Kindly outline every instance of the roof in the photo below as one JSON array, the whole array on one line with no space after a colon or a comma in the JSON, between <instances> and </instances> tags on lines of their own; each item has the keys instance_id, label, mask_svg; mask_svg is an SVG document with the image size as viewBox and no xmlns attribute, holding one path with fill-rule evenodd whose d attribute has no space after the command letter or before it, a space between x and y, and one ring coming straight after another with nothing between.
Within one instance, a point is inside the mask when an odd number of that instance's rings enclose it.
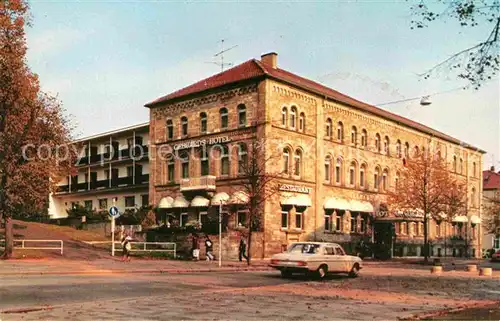
<instances>
[{"instance_id":1,"label":"roof","mask_svg":"<svg viewBox=\"0 0 500 321\"><path fill-rule=\"evenodd\" d=\"M500 189L500 173L498 173L494 171L489 170L485 170L484 172L483 170L483 190Z\"/></svg>"},{"instance_id":2,"label":"roof","mask_svg":"<svg viewBox=\"0 0 500 321\"><path fill-rule=\"evenodd\" d=\"M77 139L72 142L75 143L92 140L101 138L112 135L120 134L131 130L135 130L139 129L146 128L149 126L149 122L144 122L146 123L142 123L126 127L123 127L118 129L105 132L93 135L80 138Z\"/></svg>"},{"instance_id":3,"label":"roof","mask_svg":"<svg viewBox=\"0 0 500 321\"><path fill-rule=\"evenodd\" d=\"M377 107L368 104L355 99L330 88L308 79L279 68L275 68L256 59L251 59L223 72L207 78L165 96L159 98L145 105L147 107L153 107L181 97L198 93L233 83L260 77L267 77L279 80L320 95L325 97L331 100L339 102L355 108L411 128L416 130L468 148L472 149L485 154L486 152L478 148L465 143L464 142L419 123Z\"/></svg>"}]
</instances>

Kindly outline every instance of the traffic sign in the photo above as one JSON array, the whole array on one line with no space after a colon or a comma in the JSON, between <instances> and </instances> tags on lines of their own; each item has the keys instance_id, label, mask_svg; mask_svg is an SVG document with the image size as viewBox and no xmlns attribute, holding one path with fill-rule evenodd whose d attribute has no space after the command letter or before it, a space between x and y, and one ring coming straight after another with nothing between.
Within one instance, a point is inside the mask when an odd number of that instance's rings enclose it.
<instances>
[{"instance_id":1,"label":"traffic sign","mask_svg":"<svg viewBox=\"0 0 500 321\"><path fill-rule=\"evenodd\" d=\"M112 206L109 210L109 214L111 217L115 217L115 218L119 216L120 214L118 208L116 206Z\"/></svg>"}]
</instances>

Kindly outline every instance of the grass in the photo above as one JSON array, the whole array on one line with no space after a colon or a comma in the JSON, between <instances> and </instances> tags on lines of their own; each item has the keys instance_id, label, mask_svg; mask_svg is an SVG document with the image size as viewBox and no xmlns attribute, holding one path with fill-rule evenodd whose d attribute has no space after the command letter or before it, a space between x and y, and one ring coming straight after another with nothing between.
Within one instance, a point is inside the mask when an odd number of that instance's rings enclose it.
<instances>
[{"instance_id":1,"label":"grass","mask_svg":"<svg viewBox=\"0 0 500 321\"><path fill-rule=\"evenodd\" d=\"M109 239L95 232L82 230L78 230L74 228L67 226L60 226L51 224L37 223L30 223L30 224L65 235L67 237L73 240L80 241L108 241Z\"/></svg>"}]
</instances>

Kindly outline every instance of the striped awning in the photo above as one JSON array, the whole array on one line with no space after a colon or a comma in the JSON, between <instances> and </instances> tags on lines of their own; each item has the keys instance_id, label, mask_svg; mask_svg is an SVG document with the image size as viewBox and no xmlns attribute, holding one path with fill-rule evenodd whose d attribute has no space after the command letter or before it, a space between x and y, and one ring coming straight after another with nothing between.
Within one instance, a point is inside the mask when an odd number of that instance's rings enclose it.
<instances>
[{"instance_id":1,"label":"striped awning","mask_svg":"<svg viewBox=\"0 0 500 321\"><path fill-rule=\"evenodd\" d=\"M158 204L158 208L163 209L168 209L172 208L172 203L173 205L174 200L172 197L168 196L163 198L162 198Z\"/></svg>"},{"instance_id":2,"label":"striped awning","mask_svg":"<svg viewBox=\"0 0 500 321\"><path fill-rule=\"evenodd\" d=\"M191 205L190 204L183 196L177 196L172 204L172 207L177 208L187 208Z\"/></svg>"},{"instance_id":3,"label":"striped awning","mask_svg":"<svg viewBox=\"0 0 500 321\"><path fill-rule=\"evenodd\" d=\"M195 196L191 202L191 206L194 207L208 207L210 204L210 200L207 199L207 198L200 196Z\"/></svg>"},{"instance_id":4,"label":"striped awning","mask_svg":"<svg viewBox=\"0 0 500 321\"><path fill-rule=\"evenodd\" d=\"M223 205L227 204L230 198L230 197L227 193L223 192L219 192L214 195L211 200L211 205L216 206Z\"/></svg>"}]
</instances>

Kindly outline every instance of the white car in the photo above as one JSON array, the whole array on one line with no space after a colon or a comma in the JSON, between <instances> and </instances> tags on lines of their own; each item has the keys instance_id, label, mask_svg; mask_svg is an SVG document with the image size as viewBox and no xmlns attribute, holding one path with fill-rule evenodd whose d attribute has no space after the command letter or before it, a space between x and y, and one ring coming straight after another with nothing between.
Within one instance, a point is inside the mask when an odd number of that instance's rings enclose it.
<instances>
[{"instance_id":1,"label":"white car","mask_svg":"<svg viewBox=\"0 0 500 321\"><path fill-rule=\"evenodd\" d=\"M278 254L272 256L270 266L281 271L282 277L288 277L293 273L299 273L312 274L322 279L329 273L346 273L352 277L357 277L362 267L362 259L356 256L346 255L342 247L335 243L311 242L297 242L290 245L286 252Z\"/></svg>"}]
</instances>

